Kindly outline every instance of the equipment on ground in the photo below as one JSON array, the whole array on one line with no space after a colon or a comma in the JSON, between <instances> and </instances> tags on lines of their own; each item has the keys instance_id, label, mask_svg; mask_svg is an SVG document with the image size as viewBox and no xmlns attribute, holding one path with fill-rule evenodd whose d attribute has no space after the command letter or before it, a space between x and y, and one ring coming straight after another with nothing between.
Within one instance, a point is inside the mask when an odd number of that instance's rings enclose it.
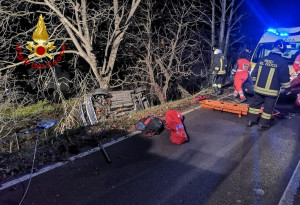
<instances>
[{"instance_id":1,"label":"equipment on ground","mask_svg":"<svg viewBox=\"0 0 300 205\"><path fill-rule=\"evenodd\" d=\"M200 103L203 108L211 110L215 110L227 112L231 113L238 114L239 117L246 116L248 112L249 105L245 104L241 104L234 102L230 102L214 100L204 100L200 101ZM282 116L278 111L274 110L272 115L272 119L275 117L282 117ZM263 112L263 108L261 108L259 117Z\"/></svg>"}]
</instances>

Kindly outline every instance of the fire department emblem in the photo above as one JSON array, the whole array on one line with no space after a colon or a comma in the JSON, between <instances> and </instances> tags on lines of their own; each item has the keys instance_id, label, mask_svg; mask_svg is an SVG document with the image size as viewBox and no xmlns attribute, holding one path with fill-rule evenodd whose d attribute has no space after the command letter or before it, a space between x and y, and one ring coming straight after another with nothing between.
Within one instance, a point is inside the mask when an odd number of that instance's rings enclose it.
<instances>
[{"instance_id":1,"label":"fire department emblem","mask_svg":"<svg viewBox=\"0 0 300 205\"><path fill-rule=\"evenodd\" d=\"M35 41L33 42L31 41L27 42L27 44L26 48L31 51L33 51L33 53L28 56L29 59L36 56L41 58L46 56L51 59L54 57L47 52L50 51L54 49L56 47L52 45L55 43L53 42L48 42L49 38L44 21L42 15L40 15L39 18L36 29L35 30L33 34L32 39ZM36 42L37 44L33 43Z\"/></svg>"}]
</instances>

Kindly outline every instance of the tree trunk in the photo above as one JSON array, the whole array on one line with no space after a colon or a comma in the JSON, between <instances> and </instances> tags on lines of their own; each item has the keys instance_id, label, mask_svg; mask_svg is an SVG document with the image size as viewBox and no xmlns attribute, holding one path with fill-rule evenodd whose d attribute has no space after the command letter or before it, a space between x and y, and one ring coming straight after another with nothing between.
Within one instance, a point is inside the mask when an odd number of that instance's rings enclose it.
<instances>
[{"instance_id":1,"label":"tree trunk","mask_svg":"<svg viewBox=\"0 0 300 205\"><path fill-rule=\"evenodd\" d=\"M211 0L212 12L211 30L211 47L215 46L215 0ZM212 66L214 55L213 50L211 48L211 58L210 69Z\"/></svg>"},{"instance_id":2,"label":"tree trunk","mask_svg":"<svg viewBox=\"0 0 300 205\"><path fill-rule=\"evenodd\" d=\"M226 18L225 20L226 14L226 0L222 0L221 3L221 17L220 26L219 41L219 45L222 50L224 49L224 38L225 30Z\"/></svg>"},{"instance_id":3,"label":"tree trunk","mask_svg":"<svg viewBox=\"0 0 300 205\"><path fill-rule=\"evenodd\" d=\"M234 11L234 6L235 0L232 0L231 5L230 13L228 21L228 25L226 35L225 44L224 51L224 55L226 58L228 50L228 45L230 40L230 36L232 28L232 19Z\"/></svg>"}]
</instances>

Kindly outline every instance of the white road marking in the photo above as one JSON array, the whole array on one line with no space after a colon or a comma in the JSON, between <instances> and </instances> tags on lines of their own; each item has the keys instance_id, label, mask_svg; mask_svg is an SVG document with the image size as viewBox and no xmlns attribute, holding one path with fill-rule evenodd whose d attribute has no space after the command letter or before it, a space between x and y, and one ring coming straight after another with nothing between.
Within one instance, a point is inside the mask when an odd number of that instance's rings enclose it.
<instances>
[{"instance_id":1,"label":"white road marking","mask_svg":"<svg viewBox=\"0 0 300 205\"><path fill-rule=\"evenodd\" d=\"M280 200L279 205L292 205L293 203L293 199L299 185L300 179L300 161L299 161L297 166L286 188Z\"/></svg>"}]
</instances>

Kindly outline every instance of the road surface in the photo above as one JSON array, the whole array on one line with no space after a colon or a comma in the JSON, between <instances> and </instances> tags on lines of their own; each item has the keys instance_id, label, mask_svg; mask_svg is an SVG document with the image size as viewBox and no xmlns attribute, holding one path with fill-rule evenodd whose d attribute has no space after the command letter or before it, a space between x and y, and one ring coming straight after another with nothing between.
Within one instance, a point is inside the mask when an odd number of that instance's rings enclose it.
<instances>
[{"instance_id":1,"label":"road surface","mask_svg":"<svg viewBox=\"0 0 300 205\"><path fill-rule=\"evenodd\" d=\"M250 128L245 127L246 121L245 117L240 118L234 114L207 110L200 108L186 115L184 121L187 132L190 138L189 142L182 145L173 145L169 139L169 132L165 131L160 135L149 137L137 135L111 146L106 149L112 161L111 165L107 163L99 151L33 178L27 195L23 204L34 204L38 205L47 204L99 204L103 205L110 204L140 204L144 205L153 204L215 204L219 205L248 204L278 204L298 162L300 157L299 139L300 135L300 116L298 112L289 119L275 119L270 130L262 132L257 131L257 126ZM0 205L18 204L23 196L28 180L10 188L0 191Z\"/></svg>"}]
</instances>

